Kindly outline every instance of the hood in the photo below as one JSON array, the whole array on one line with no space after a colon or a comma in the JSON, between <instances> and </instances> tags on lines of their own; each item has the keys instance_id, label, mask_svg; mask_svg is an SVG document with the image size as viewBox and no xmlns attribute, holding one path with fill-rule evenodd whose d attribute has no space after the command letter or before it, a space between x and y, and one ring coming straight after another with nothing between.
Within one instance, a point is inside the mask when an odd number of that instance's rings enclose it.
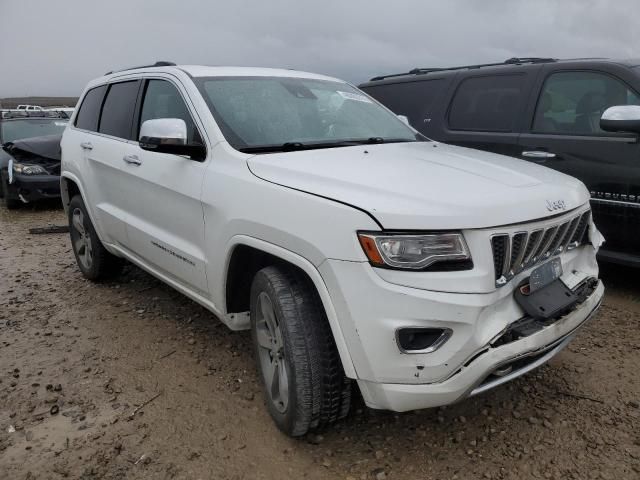
<instances>
[{"instance_id":1,"label":"hood","mask_svg":"<svg viewBox=\"0 0 640 480\"><path fill-rule=\"evenodd\" d=\"M525 161L486 152L432 142L413 142L360 146L259 155L248 158L249 169L258 177L270 182L336 200L367 211L386 229L411 230L438 230L483 228L524 222L555 215L578 207L589 201L589 193L580 181L550 169ZM563 202L564 210L553 209L554 201L556 205Z\"/></svg>"},{"instance_id":2,"label":"hood","mask_svg":"<svg viewBox=\"0 0 640 480\"><path fill-rule=\"evenodd\" d=\"M10 152L15 159L17 155L26 156L31 156L40 157L44 159L60 162L61 158L61 153L60 142L63 135L49 135L46 136L27 138L5 143L3 147L6 151Z\"/></svg>"}]
</instances>

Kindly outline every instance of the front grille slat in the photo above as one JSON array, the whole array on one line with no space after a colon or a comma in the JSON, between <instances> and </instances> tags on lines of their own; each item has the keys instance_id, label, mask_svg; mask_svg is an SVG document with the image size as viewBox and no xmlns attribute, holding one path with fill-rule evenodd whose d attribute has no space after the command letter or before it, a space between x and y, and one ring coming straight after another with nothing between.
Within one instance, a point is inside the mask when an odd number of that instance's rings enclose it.
<instances>
[{"instance_id":1,"label":"front grille slat","mask_svg":"<svg viewBox=\"0 0 640 480\"><path fill-rule=\"evenodd\" d=\"M524 269L531 267L554 255L574 249L588 241L588 228L590 221L591 212L588 211L545 228L519 231L512 233L498 233L492 236L491 241L494 262L496 286L503 286L514 276Z\"/></svg>"},{"instance_id":2,"label":"front grille slat","mask_svg":"<svg viewBox=\"0 0 640 480\"><path fill-rule=\"evenodd\" d=\"M512 242L511 265L511 272L515 274L521 270L524 257L529 237L529 232L519 232L514 234Z\"/></svg>"},{"instance_id":3,"label":"front grille slat","mask_svg":"<svg viewBox=\"0 0 640 480\"><path fill-rule=\"evenodd\" d=\"M549 228L545 232L544 237L538 252L534 257L534 262L536 262L543 258L547 251L550 245L554 238L558 228L558 226L554 226Z\"/></svg>"},{"instance_id":4,"label":"front grille slat","mask_svg":"<svg viewBox=\"0 0 640 480\"><path fill-rule=\"evenodd\" d=\"M502 271L502 275L506 277L509 273L510 269L511 257L511 251L512 247L511 243L511 238L508 234L506 237L505 246L503 266Z\"/></svg>"},{"instance_id":5,"label":"front grille slat","mask_svg":"<svg viewBox=\"0 0 640 480\"><path fill-rule=\"evenodd\" d=\"M571 221L569 228L561 245L561 251L567 250L572 238L576 231L580 222L581 217L577 217Z\"/></svg>"},{"instance_id":6,"label":"front grille slat","mask_svg":"<svg viewBox=\"0 0 640 480\"><path fill-rule=\"evenodd\" d=\"M587 229L589 222L590 214L590 210L581 216L578 226L567 248L569 251L580 246Z\"/></svg>"},{"instance_id":7,"label":"front grille slat","mask_svg":"<svg viewBox=\"0 0 640 480\"><path fill-rule=\"evenodd\" d=\"M508 267L507 253L508 249L507 245L509 242L509 235L505 234L493 236L491 240L493 253L494 267L496 274L496 282L500 282L504 277L505 266ZM503 282L506 283L506 278Z\"/></svg>"},{"instance_id":8,"label":"front grille slat","mask_svg":"<svg viewBox=\"0 0 640 480\"><path fill-rule=\"evenodd\" d=\"M559 226L556 234L551 246L548 251L545 255L549 256L553 255L557 253L559 247L562 243L569 227L572 222L568 221Z\"/></svg>"},{"instance_id":9,"label":"front grille slat","mask_svg":"<svg viewBox=\"0 0 640 480\"><path fill-rule=\"evenodd\" d=\"M529 240L525 253L524 263L525 267L532 259L534 254L537 250L542 240L543 234L543 229L539 229L532 231Z\"/></svg>"}]
</instances>

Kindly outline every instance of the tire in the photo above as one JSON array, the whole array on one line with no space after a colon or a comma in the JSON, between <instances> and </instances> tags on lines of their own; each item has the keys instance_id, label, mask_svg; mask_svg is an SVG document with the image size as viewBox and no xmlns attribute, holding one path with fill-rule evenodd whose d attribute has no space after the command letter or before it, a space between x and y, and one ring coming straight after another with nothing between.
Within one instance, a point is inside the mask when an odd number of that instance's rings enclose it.
<instances>
[{"instance_id":1,"label":"tire","mask_svg":"<svg viewBox=\"0 0 640 480\"><path fill-rule=\"evenodd\" d=\"M97 235L86 209L85 205L80 195L75 195L70 202L68 212L69 229L72 247L79 269L86 278L93 281L98 281L112 278L122 271L123 260L111 254L105 249Z\"/></svg>"},{"instance_id":2,"label":"tire","mask_svg":"<svg viewBox=\"0 0 640 480\"><path fill-rule=\"evenodd\" d=\"M20 199L11 198L9 191L9 185L7 179L3 177L0 177L1 182L2 196L2 203L6 209L13 210L18 209L21 205Z\"/></svg>"},{"instance_id":3,"label":"tire","mask_svg":"<svg viewBox=\"0 0 640 480\"><path fill-rule=\"evenodd\" d=\"M270 266L259 271L254 278L251 290L251 328L257 366L269 412L279 429L288 435L295 437L304 435L310 430L321 429L346 416L349 410L351 398L351 381L345 377L341 362L325 312L315 288L307 277L293 268ZM281 371L283 371L287 389L283 387Z\"/></svg>"}]
</instances>

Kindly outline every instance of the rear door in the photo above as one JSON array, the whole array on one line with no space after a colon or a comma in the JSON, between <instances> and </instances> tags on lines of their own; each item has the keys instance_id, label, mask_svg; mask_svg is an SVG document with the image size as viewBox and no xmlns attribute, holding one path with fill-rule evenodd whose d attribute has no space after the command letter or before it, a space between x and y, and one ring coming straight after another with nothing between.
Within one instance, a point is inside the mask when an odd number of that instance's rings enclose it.
<instances>
[{"instance_id":1,"label":"rear door","mask_svg":"<svg viewBox=\"0 0 640 480\"><path fill-rule=\"evenodd\" d=\"M201 203L201 190L207 163L176 155L142 150L134 139L129 145L126 154L121 158L123 171L121 188L129 193L123 197L123 209L128 213L127 224L128 248L150 266L193 290L205 295L207 291L205 268L203 211ZM144 83L135 117L134 129L136 138L141 124L146 120L162 118L179 118L184 120L187 126L189 143L202 143L201 126L196 126L194 110L186 92L180 84L168 78L148 78Z\"/></svg>"},{"instance_id":2,"label":"rear door","mask_svg":"<svg viewBox=\"0 0 640 480\"><path fill-rule=\"evenodd\" d=\"M600 117L607 108L615 105L640 104L640 96L627 80L632 80L629 71L622 67L609 70L579 69L554 65L545 68L536 88L537 93L528 111L529 124L520 139L520 157L553 168L582 180L590 191L595 221L607 240L604 249L619 252L640 254L640 244L636 233L640 223L640 207L638 185L640 177L640 147L637 134L611 133L601 130L599 126Z\"/></svg>"},{"instance_id":3,"label":"rear door","mask_svg":"<svg viewBox=\"0 0 640 480\"><path fill-rule=\"evenodd\" d=\"M92 148L86 151L90 158L95 177L92 187L99 194L99 199L96 205L109 233L118 244L123 245L127 243L126 227L127 212L124 198L132 193L123 186L123 165L122 158L125 154L132 134L132 122L141 81L137 80L126 81L113 83L108 86L101 110L97 133L91 141Z\"/></svg>"},{"instance_id":4,"label":"rear door","mask_svg":"<svg viewBox=\"0 0 640 480\"><path fill-rule=\"evenodd\" d=\"M99 86L87 92L76 116L74 127L65 136L65 155L70 155L80 160L81 179L86 197L85 202L95 218L95 223L103 241L114 244L126 244L125 214L121 200L124 193L121 187L121 160L131 133L130 129L139 81L132 81ZM121 124L129 124L129 131L122 132ZM127 107L131 101L134 106Z\"/></svg>"},{"instance_id":5,"label":"rear door","mask_svg":"<svg viewBox=\"0 0 640 480\"><path fill-rule=\"evenodd\" d=\"M472 74L462 73L457 76L453 94L446 110L443 114L444 120L435 138L447 143L518 157L518 137L523 125L522 119L530 92L540 67L536 65L520 66L515 70L509 70L499 73L482 73L482 71Z\"/></svg>"}]
</instances>

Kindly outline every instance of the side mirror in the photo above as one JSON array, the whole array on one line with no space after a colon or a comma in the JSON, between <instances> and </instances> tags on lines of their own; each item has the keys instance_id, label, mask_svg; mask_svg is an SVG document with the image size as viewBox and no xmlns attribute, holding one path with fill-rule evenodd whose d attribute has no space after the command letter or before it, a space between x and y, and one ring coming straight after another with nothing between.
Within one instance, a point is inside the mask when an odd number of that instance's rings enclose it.
<instances>
[{"instance_id":1,"label":"side mirror","mask_svg":"<svg viewBox=\"0 0 640 480\"><path fill-rule=\"evenodd\" d=\"M398 118L404 123L409 126L410 126L410 123L408 117L404 115L397 115Z\"/></svg>"},{"instance_id":2,"label":"side mirror","mask_svg":"<svg viewBox=\"0 0 640 480\"><path fill-rule=\"evenodd\" d=\"M600 128L605 131L612 132L627 132L640 133L640 106L634 105L623 105L621 106L614 106L605 110L600 120Z\"/></svg>"},{"instance_id":3,"label":"side mirror","mask_svg":"<svg viewBox=\"0 0 640 480\"><path fill-rule=\"evenodd\" d=\"M139 145L142 149L155 152L189 156L191 159L202 161L206 155L206 150L203 145L191 144L187 144L187 128L184 120L176 118L150 119L142 123L139 136Z\"/></svg>"}]
</instances>

